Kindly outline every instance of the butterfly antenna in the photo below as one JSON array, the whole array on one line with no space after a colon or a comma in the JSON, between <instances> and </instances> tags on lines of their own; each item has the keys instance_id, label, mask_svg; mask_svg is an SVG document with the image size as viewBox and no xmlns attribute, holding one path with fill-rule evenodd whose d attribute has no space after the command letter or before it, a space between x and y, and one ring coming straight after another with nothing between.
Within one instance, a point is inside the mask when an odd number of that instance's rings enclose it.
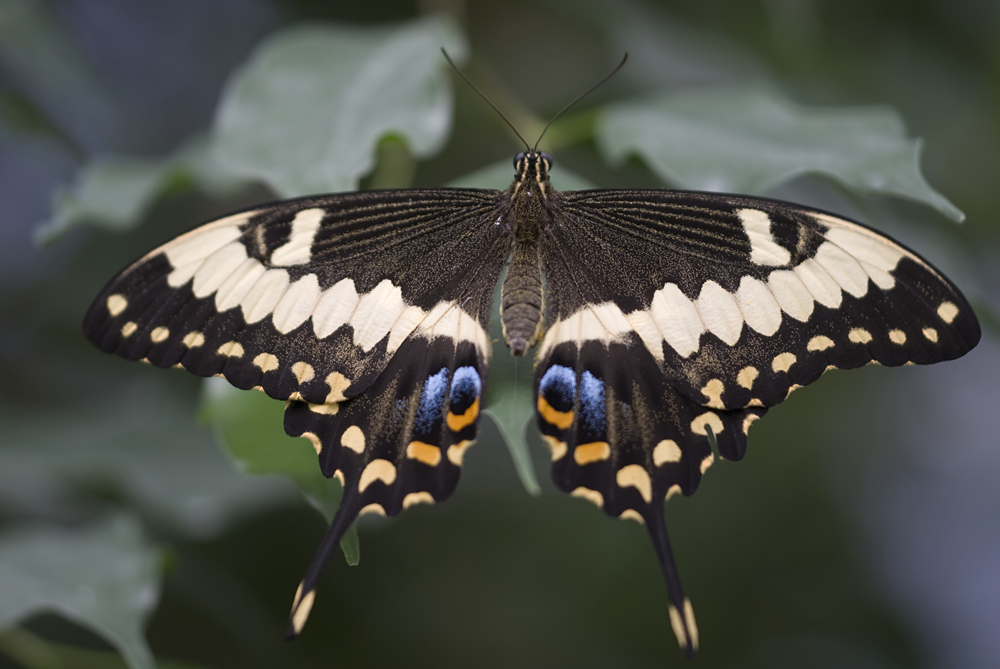
<instances>
[{"instance_id":1,"label":"butterfly antenna","mask_svg":"<svg viewBox=\"0 0 1000 669\"><path fill-rule=\"evenodd\" d=\"M628 58L628 54L626 51L623 58L619 64L608 74L586 91L579 95L556 113L544 128L535 145L533 150L537 151L537 148L542 138L554 121L559 118L562 114L579 101L591 93L603 84L618 72L625 64Z\"/></svg>"},{"instance_id":2,"label":"butterfly antenna","mask_svg":"<svg viewBox=\"0 0 1000 669\"><path fill-rule=\"evenodd\" d=\"M442 46L441 50L444 56L453 69L464 79L466 83L476 91L498 114L508 125L519 139L524 143L526 149L530 150L530 146L507 117L503 113L458 67Z\"/></svg>"}]
</instances>

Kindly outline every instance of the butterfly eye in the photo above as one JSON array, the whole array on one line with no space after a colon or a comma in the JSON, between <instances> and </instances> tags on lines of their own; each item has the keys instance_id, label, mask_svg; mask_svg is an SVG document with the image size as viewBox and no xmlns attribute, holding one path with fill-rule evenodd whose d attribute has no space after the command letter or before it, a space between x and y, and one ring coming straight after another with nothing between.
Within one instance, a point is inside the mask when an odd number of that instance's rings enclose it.
<instances>
[{"instance_id":1,"label":"butterfly eye","mask_svg":"<svg viewBox=\"0 0 1000 669\"><path fill-rule=\"evenodd\" d=\"M516 170L521 161L525 158L525 152L520 152L515 156L513 160L513 164Z\"/></svg>"},{"instance_id":2,"label":"butterfly eye","mask_svg":"<svg viewBox=\"0 0 1000 669\"><path fill-rule=\"evenodd\" d=\"M541 152L540 155L541 158L545 163L549 170L554 165L554 161L551 155L546 152Z\"/></svg>"}]
</instances>

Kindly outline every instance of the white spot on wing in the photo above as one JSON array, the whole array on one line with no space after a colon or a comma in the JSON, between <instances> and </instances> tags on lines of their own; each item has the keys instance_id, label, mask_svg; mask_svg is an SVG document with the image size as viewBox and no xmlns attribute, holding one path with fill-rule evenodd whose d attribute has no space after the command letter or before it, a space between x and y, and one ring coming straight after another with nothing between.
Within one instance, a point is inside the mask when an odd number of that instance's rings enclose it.
<instances>
[{"instance_id":1,"label":"white spot on wing","mask_svg":"<svg viewBox=\"0 0 1000 669\"><path fill-rule=\"evenodd\" d=\"M311 255L310 251L314 239L325 213L323 209L314 208L299 211L293 219L289 239L285 244L275 250L271 256L271 264L277 266L288 266L304 264L309 262Z\"/></svg>"},{"instance_id":2,"label":"white spot on wing","mask_svg":"<svg viewBox=\"0 0 1000 669\"><path fill-rule=\"evenodd\" d=\"M758 265L775 266L787 265L790 261L791 256L789 251L775 242L771 229L772 224L766 212L754 209L742 209L737 212L740 218L751 245L751 261Z\"/></svg>"},{"instance_id":3,"label":"white spot on wing","mask_svg":"<svg viewBox=\"0 0 1000 669\"><path fill-rule=\"evenodd\" d=\"M752 277L743 276L736 293L737 304L747 325L754 330L766 336L770 336L777 332L782 321L781 308L768 286L761 281Z\"/></svg>"},{"instance_id":4,"label":"white spot on wing","mask_svg":"<svg viewBox=\"0 0 1000 669\"><path fill-rule=\"evenodd\" d=\"M602 341L605 345L618 340L624 335L632 330L630 323L617 305L611 301L599 304L590 304L571 315L558 321L548 329L539 351L539 357L543 357L557 344L565 342L573 342L580 346L586 341Z\"/></svg>"},{"instance_id":5,"label":"white spot on wing","mask_svg":"<svg viewBox=\"0 0 1000 669\"><path fill-rule=\"evenodd\" d=\"M354 331L353 343L361 347L363 351L368 352L387 334L401 315L406 306L400 289L387 279L382 281L369 293L362 296L349 322Z\"/></svg>"},{"instance_id":6,"label":"white spot on wing","mask_svg":"<svg viewBox=\"0 0 1000 669\"><path fill-rule=\"evenodd\" d=\"M171 241L147 255L143 261L160 253L165 254L174 271L168 275L168 284L172 287L180 287L192 278L206 258L225 245L239 238L242 233L239 226L247 221L255 212L250 211L227 217L193 230Z\"/></svg>"},{"instance_id":7,"label":"white spot on wing","mask_svg":"<svg viewBox=\"0 0 1000 669\"><path fill-rule=\"evenodd\" d=\"M813 258L805 260L794 268L794 272L812 296L815 301L824 306L835 309L839 307L842 301L842 293L840 285Z\"/></svg>"},{"instance_id":8,"label":"white spot on wing","mask_svg":"<svg viewBox=\"0 0 1000 669\"><path fill-rule=\"evenodd\" d=\"M817 250L814 259L845 291L857 298L863 297L867 293L869 276L856 260L840 247L830 242L824 242Z\"/></svg>"},{"instance_id":9,"label":"white spot on wing","mask_svg":"<svg viewBox=\"0 0 1000 669\"><path fill-rule=\"evenodd\" d=\"M739 340L744 321L740 310L733 296L714 281L708 281L703 284L696 305L702 321L706 328L729 346L735 345Z\"/></svg>"},{"instance_id":10,"label":"white spot on wing","mask_svg":"<svg viewBox=\"0 0 1000 669\"><path fill-rule=\"evenodd\" d=\"M349 320L357 307L360 298L351 279L344 278L325 290L316 304L312 315L314 332L317 338L322 339L330 335Z\"/></svg>"},{"instance_id":11,"label":"white spot on wing","mask_svg":"<svg viewBox=\"0 0 1000 669\"><path fill-rule=\"evenodd\" d=\"M221 247L205 259L194 275L192 289L194 296L200 299L206 298L216 292L219 288L247 259L245 248L239 241L234 241Z\"/></svg>"},{"instance_id":12,"label":"white spot on wing","mask_svg":"<svg viewBox=\"0 0 1000 669\"><path fill-rule=\"evenodd\" d=\"M291 284L280 299L274 309L273 314L273 323L276 329L283 334L287 334L298 327L308 319L313 312L320 298L321 294L317 276L313 274L308 274Z\"/></svg>"},{"instance_id":13,"label":"white spot on wing","mask_svg":"<svg viewBox=\"0 0 1000 669\"><path fill-rule=\"evenodd\" d=\"M260 277L267 270L256 258L247 258L244 262L232 272L229 276L221 285L216 293L215 300L216 309L221 312L237 307Z\"/></svg>"},{"instance_id":14,"label":"white spot on wing","mask_svg":"<svg viewBox=\"0 0 1000 669\"><path fill-rule=\"evenodd\" d=\"M768 286L783 311L793 318L801 322L807 322L814 309L814 301L812 295L795 272L788 270L775 270L768 276Z\"/></svg>"},{"instance_id":15,"label":"white spot on wing","mask_svg":"<svg viewBox=\"0 0 1000 669\"><path fill-rule=\"evenodd\" d=\"M359 454L364 453L366 439L364 434L360 427L356 425L352 425L345 430L341 437L341 445Z\"/></svg>"},{"instance_id":16,"label":"white spot on wing","mask_svg":"<svg viewBox=\"0 0 1000 669\"><path fill-rule=\"evenodd\" d=\"M686 357L698 350L700 345L700 336L707 329L694 303L685 296L678 286L668 282L663 288L655 292L649 312L653 322L669 345L682 357Z\"/></svg>"},{"instance_id":17,"label":"white spot on wing","mask_svg":"<svg viewBox=\"0 0 1000 669\"><path fill-rule=\"evenodd\" d=\"M240 302L245 322L249 324L255 323L270 315L289 285L289 276L287 270L275 269L269 269L263 273Z\"/></svg>"},{"instance_id":18,"label":"white spot on wing","mask_svg":"<svg viewBox=\"0 0 1000 669\"><path fill-rule=\"evenodd\" d=\"M673 463L680 462L682 455L682 451L675 441L667 439L659 442L653 450L653 461L655 466L659 466L666 463Z\"/></svg>"},{"instance_id":19,"label":"white spot on wing","mask_svg":"<svg viewBox=\"0 0 1000 669\"><path fill-rule=\"evenodd\" d=\"M827 336L819 335L811 338L807 345L807 350L811 352L824 351L834 346L835 342Z\"/></svg>"},{"instance_id":20,"label":"white spot on wing","mask_svg":"<svg viewBox=\"0 0 1000 669\"><path fill-rule=\"evenodd\" d=\"M482 355L488 355L490 349L489 337L476 318L467 313L453 302L440 302L432 308L412 331L414 335L432 340L437 337L445 337L450 338L457 343L462 341L469 342L475 345ZM400 318L398 323L408 323L412 316L407 316L405 309L403 314Z\"/></svg>"}]
</instances>

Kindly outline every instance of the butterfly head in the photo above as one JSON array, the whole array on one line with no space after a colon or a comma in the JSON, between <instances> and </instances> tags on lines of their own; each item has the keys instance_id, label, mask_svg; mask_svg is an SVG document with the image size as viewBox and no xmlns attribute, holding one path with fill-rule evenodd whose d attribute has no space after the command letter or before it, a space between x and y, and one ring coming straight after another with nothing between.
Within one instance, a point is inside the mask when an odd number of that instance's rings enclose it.
<instances>
[{"instance_id":1,"label":"butterfly head","mask_svg":"<svg viewBox=\"0 0 1000 669\"><path fill-rule=\"evenodd\" d=\"M515 169L515 182L536 181L540 184L548 182L550 170L553 164L553 159L548 153L532 150L518 153L515 157L513 162Z\"/></svg>"}]
</instances>

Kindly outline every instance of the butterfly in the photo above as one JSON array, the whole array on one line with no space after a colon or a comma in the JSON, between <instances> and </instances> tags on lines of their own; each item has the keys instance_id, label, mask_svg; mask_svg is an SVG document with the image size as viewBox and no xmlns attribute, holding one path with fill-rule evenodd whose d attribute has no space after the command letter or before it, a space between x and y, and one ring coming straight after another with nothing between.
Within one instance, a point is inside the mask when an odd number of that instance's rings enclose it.
<instances>
[{"instance_id":1,"label":"butterfly","mask_svg":"<svg viewBox=\"0 0 1000 669\"><path fill-rule=\"evenodd\" d=\"M553 481L559 489L647 528L667 584L670 626L689 657L698 647L698 630L690 600L684 595L664 521L665 500L678 493L691 496L714 459L742 460L750 426L794 391L831 369L935 363L961 357L979 342L980 328L974 312L956 286L917 254L861 223L809 207L759 197L661 189L558 192L549 183L554 159L536 146L514 157L514 181L505 191L451 188L371 191L315 196L258 205L203 224L148 253L111 280L86 312L83 331L101 350L162 367L177 367L286 401L285 431L313 442L322 472L343 484L342 502L294 597L287 634L300 634L312 608L320 574L350 525L363 513L395 516L410 506L444 501L454 492L466 452L475 443L491 358L490 318L498 282L503 339L515 357L535 350L534 406L542 438L551 453Z\"/></svg>"}]
</instances>

